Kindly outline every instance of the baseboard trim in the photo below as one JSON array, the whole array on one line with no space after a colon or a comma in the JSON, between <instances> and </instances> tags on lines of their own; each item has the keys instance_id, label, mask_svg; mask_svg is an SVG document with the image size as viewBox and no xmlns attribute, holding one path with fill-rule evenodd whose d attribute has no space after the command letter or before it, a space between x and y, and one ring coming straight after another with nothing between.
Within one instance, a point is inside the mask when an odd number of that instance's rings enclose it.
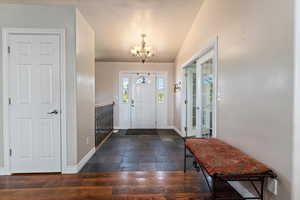
<instances>
[{"instance_id":1,"label":"baseboard trim","mask_svg":"<svg viewBox=\"0 0 300 200\"><path fill-rule=\"evenodd\" d=\"M80 172L80 171L84 166L90 159L94 154L96 151L95 147L93 147L81 160L77 165L67 166L68 167L61 172L64 174L75 174Z\"/></svg>"},{"instance_id":2,"label":"baseboard trim","mask_svg":"<svg viewBox=\"0 0 300 200\"><path fill-rule=\"evenodd\" d=\"M242 184L239 182L234 181L234 182L232 181L227 182L242 196L245 197L255 197L255 194L254 194Z\"/></svg>"},{"instance_id":3,"label":"baseboard trim","mask_svg":"<svg viewBox=\"0 0 300 200\"><path fill-rule=\"evenodd\" d=\"M62 174L74 174L78 173L77 166L78 165L74 165L70 166L67 166L62 172Z\"/></svg>"},{"instance_id":4,"label":"baseboard trim","mask_svg":"<svg viewBox=\"0 0 300 200\"><path fill-rule=\"evenodd\" d=\"M7 175L11 175L11 173L5 168L0 168L0 176Z\"/></svg>"},{"instance_id":5,"label":"baseboard trim","mask_svg":"<svg viewBox=\"0 0 300 200\"><path fill-rule=\"evenodd\" d=\"M79 172L90 159L94 154L96 151L95 147L93 147L81 160L78 164L77 167L77 171Z\"/></svg>"},{"instance_id":6,"label":"baseboard trim","mask_svg":"<svg viewBox=\"0 0 300 200\"><path fill-rule=\"evenodd\" d=\"M157 129L167 129L165 130L172 129L173 131L174 127L175 126L164 126L162 127L157 127Z\"/></svg>"},{"instance_id":7,"label":"baseboard trim","mask_svg":"<svg viewBox=\"0 0 300 200\"><path fill-rule=\"evenodd\" d=\"M95 146L95 151L96 151L101 148L101 147L109 138L113 133L113 131L111 131L101 142L96 148Z\"/></svg>"},{"instance_id":8,"label":"baseboard trim","mask_svg":"<svg viewBox=\"0 0 300 200\"><path fill-rule=\"evenodd\" d=\"M173 129L176 133L177 131L177 135L178 134L182 137L184 137L183 134L177 127L173 126L172 130Z\"/></svg>"}]
</instances>

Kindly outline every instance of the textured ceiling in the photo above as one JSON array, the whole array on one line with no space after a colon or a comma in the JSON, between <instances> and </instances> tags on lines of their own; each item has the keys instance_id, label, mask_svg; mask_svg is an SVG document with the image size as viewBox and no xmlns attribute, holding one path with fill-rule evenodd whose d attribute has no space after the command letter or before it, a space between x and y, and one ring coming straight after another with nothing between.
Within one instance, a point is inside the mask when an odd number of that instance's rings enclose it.
<instances>
[{"instance_id":1,"label":"textured ceiling","mask_svg":"<svg viewBox=\"0 0 300 200\"><path fill-rule=\"evenodd\" d=\"M103 61L137 61L137 59L131 56L130 49L134 46L140 44L140 35L143 33L147 34L146 43L153 47L155 56L150 60L154 62L172 62L175 58L189 30L196 15L199 10L203 0L9 0L8 3L27 3L50 4L73 4L77 6L96 32L96 59ZM5 1L0 0L1 3Z\"/></svg>"}]
</instances>

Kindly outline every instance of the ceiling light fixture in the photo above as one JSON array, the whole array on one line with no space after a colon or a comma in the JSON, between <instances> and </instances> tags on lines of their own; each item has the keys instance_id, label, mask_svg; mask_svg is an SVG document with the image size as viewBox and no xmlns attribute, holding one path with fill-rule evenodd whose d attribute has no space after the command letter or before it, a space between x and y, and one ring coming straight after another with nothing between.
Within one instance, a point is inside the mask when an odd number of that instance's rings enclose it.
<instances>
[{"instance_id":1,"label":"ceiling light fixture","mask_svg":"<svg viewBox=\"0 0 300 200\"><path fill-rule=\"evenodd\" d=\"M154 56L152 49L150 46L146 46L146 44L145 40L146 34L143 34L141 35L142 39L141 46L137 46L132 49L131 48L131 53L132 55L141 59L142 63L145 63L147 59L153 56Z\"/></svg>"}]
</instances>

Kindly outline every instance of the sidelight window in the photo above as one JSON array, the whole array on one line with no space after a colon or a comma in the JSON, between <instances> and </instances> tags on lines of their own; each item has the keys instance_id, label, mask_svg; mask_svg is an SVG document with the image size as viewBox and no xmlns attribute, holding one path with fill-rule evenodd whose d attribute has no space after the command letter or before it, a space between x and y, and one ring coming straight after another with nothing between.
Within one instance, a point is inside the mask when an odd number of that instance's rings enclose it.
<instances>
[{"instance_id":1,"label":"sidelight window","mask_svg":"<svg viewBox=\"0 0 300 200\"><path fill-rule=\"evenodd\" d=\"M165 79L161 77L158 77L157 80L157 99L159 104L161 104L165 102Z\"/></svg>"},{"instance_id":2,"label":"sidelight window","mask_svg":"<svg viewBox=\"0 0 300 200\"><path fill-rule=\"evenodd\" d=\"M129 78L122 78L122 92L121 96L122 94L121 100L122 98L122 103L129 103Z\"/></svg>"}]
</instances>

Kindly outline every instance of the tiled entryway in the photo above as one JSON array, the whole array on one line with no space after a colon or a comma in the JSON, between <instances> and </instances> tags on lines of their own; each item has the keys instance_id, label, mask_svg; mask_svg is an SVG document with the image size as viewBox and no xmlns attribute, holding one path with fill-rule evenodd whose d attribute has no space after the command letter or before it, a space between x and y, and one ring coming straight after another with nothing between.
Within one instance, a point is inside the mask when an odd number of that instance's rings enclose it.
<instances>
[{"instance_id":1,"label":"tiled entryway","mask_svg":"<svg viewBox=\"0 0 300 200\"><path fill-rule=\"evenodd\" d=\"M182 138L173 130L148 130L132 131L122 130L118 133L114 133L101 147L84 167L81 172L102 172L125 171L177 171L183 170L184 162L184 143ZM191 159L188 159L187 169L192 169Z\"/></svg>"}]
</instances>

